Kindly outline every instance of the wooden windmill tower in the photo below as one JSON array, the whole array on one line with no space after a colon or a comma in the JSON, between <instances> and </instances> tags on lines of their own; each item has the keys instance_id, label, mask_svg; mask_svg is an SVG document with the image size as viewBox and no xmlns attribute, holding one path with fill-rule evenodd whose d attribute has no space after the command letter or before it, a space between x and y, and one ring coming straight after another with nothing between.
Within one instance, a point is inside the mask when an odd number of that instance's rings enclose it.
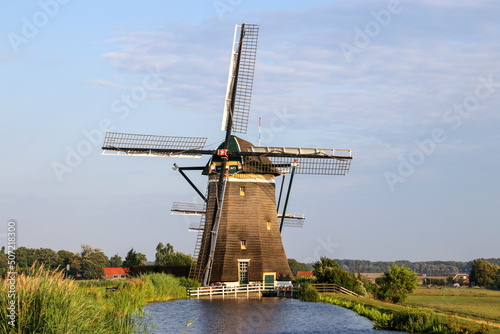
<instances>
[{"instance_id":1,"label":"wooden windmill tower","mask_svg":"<svg viewBox=\"0 0 500 334\"><path fill-rule=\"evenodd\" d=\"M172 212L202 215L194 256L197 262L191 266L190 276L205 285L215 282L221 282L237 284L258 281L270 282L291 280L292 276L283 246L280 232L283 225L298 218L284 212L280 215L277 211L275 178L279 176L287 173L291 174L284 208L285 212L292 180L295 174L344 175L348 173L352 157L350 150L274 147L259 147L231 134L246 133L248 121L259 25L244 24L236 27L234 38L222 125L225 136L224 142L215 150L204 149L206 138L196 137L176 137L115 133L107 133L103 145L104 153L123 155L150 155L185 158L198 158L204 155L212 156L205 166L183 167L174 166L203 199L203 205L173 203ZM194 185L183 171L198 170L208 177L208 187L205 195Z\"/></svg>"}]
</instances>

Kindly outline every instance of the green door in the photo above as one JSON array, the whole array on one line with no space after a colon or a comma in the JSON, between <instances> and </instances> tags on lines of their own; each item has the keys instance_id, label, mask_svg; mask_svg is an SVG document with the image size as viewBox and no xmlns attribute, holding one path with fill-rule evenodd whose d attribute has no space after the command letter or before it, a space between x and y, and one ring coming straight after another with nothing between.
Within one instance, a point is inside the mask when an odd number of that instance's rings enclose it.
<instances>
[{"instance_id":1,"label":"green door","mask_svg":"<svg viewBox=\"0 0 500 334\"><path fill-rule=\"evenodd\" d=\"M270 289L274 288L274 284L275 276L273 275L264 275L264 288L266 288Z\"/></svg>"}]
</instances>

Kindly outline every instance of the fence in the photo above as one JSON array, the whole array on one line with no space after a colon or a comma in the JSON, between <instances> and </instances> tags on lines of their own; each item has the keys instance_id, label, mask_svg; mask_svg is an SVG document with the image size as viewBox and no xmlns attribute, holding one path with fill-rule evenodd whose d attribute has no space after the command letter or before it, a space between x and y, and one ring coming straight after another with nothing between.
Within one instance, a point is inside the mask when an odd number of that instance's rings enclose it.
<instances>
[{"instance_id":1,"label":"fence","mask_svg":"<svg viewBox=\"0 0 500 334\"><path fill-rule=\"evenodd\" d=\"M335 284L312 284L313 287L320 293L341 293L353 296L355 296L359 297L359 295L343 287L339 286Z\"/></svg>"},{"instance_id":2,"label":"fence","mask_svg":"<svg viewBox=\"0 0 500 334\"><path fill-rule=\"evenodd\" d=\"M245 296L249 298L251 294L258 294L259 299L264 293L267 295L272 295L280 297L293 297L293 293L298 291L298 286L292 286L283 287L273 286L264 286L261 284L248 284L244 286L225 287L227 286L202 287L195 289L187 289L187 294L188 298L194 298L220 296L224 299L226 296L231 297L238 298L238 296Z\"/></svg>"},{"instance_id":3,"label":"fence","mask_svg":"<svg viewBox=\"0 0 500 334\"><path fill-rule=\"evenodd\" d=\"M239 294L246 294L247 299L250 295L250 293L258 293L260 298L262 292L264 288L261 284L253 285L248 284L245 286L236 286L232 287L220 286L211 287L213 286L205 287L200 287L196 289L187 289L187 294L188 298L196 298L205 297L222 296L223 298L226 296L233 296L237 298Z\"/></svg>"}]
</instances>

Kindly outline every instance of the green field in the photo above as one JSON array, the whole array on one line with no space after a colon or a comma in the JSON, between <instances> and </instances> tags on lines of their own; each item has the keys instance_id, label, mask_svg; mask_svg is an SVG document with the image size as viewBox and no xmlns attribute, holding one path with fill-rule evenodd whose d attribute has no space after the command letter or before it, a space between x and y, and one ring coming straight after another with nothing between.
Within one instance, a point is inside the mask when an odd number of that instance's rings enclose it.
<instances>
[{"instance_id":1,"label":"green field","mask_svg":"<svg viewBox=\"0 0 500 334\"><path fill-rule=\"evenodd\" d=\"M442 323L458 322L460 325L471 326L476 330L480 330L482 323L486 323L489 328L488 333L496 334L500 334L500 291L475 288L433 288L419 287L415 292L404 304L392 304L369 298L356 297L339 294L327 293L321 295L350 301L374 308L386 313L390 313L404 309L408 307L414 307L431 309L438 314Z\"/></svg>"},{"instance_id":2,"label":"green field","mask_svg":"<svg viewBox=\"0 0 500 334\"><path fill-rule=\"evenodd\" d=\"M475 288L431 288L419 287L416 291L404 304L409 306L430 308L439 313L446 314L451 314L469 319L480 320L500 325L500 291Z\"/></svg>"}]
</instances>

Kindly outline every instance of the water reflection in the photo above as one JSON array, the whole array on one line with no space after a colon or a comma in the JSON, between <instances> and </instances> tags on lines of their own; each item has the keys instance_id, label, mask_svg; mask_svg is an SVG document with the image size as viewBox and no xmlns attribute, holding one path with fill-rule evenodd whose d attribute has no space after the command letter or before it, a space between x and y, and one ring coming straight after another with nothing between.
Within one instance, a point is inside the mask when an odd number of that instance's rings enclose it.
<instances>
[{"instance_id":1,"label":"water reflection","mask_svg":"<svg viewBox=\"0 0 500 334\"><path fill-rule=\"evenodd\" d=\"M180 300L150 304L145 307L155 319L154 324L158 328L150 331L154 333L291 333L393 333L393 332L374 330L373 325L369 320L347 309L323 303L307 303L292 299L265 298L261 299L230 299L220 299ZM185 328L186 324L195 320L191 325Z\"/></svg>"}]
</instances>

